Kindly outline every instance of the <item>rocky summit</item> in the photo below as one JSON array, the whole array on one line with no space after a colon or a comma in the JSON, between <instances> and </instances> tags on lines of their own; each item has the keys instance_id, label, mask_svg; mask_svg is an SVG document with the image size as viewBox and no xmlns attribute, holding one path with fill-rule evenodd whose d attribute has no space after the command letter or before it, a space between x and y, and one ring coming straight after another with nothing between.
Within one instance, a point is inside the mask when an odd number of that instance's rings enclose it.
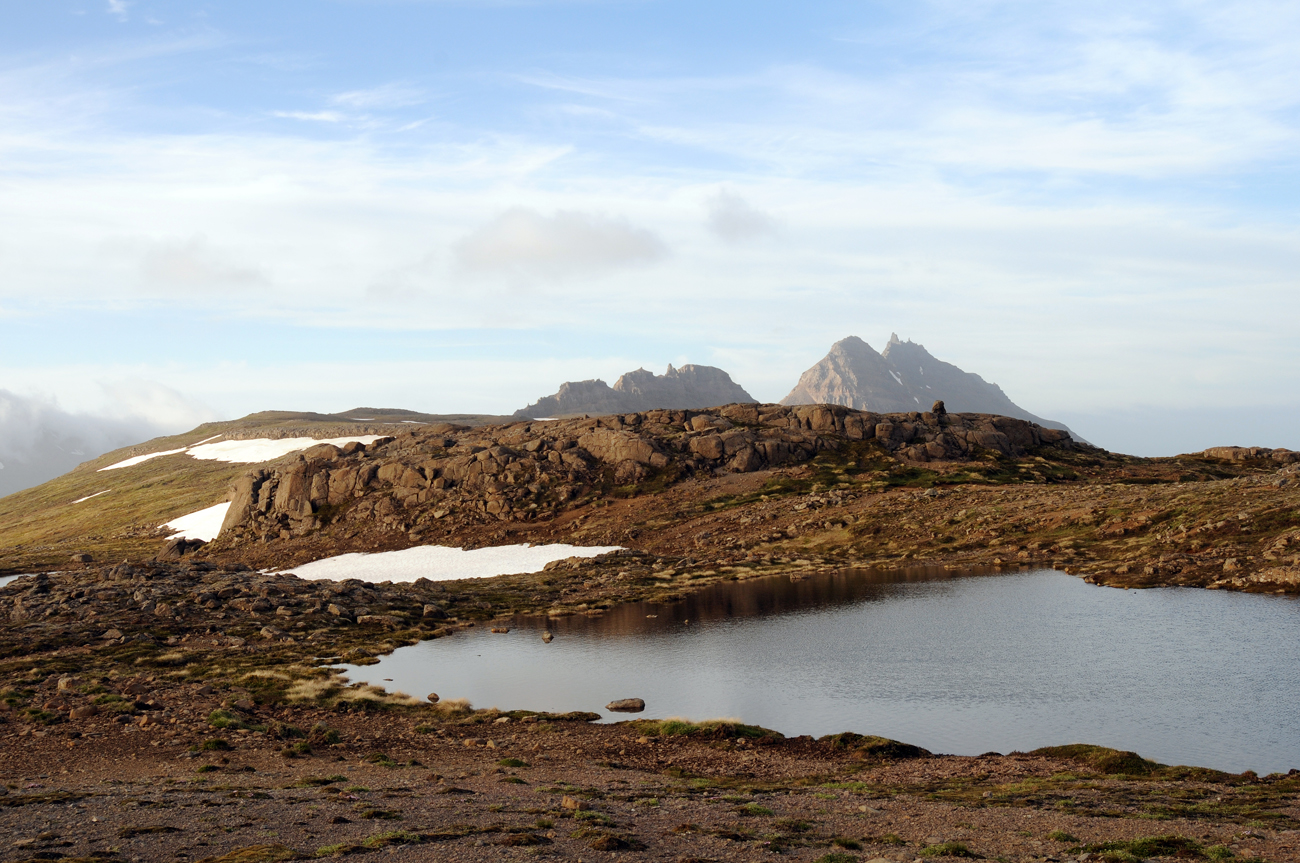
<instances>
[{"instance_id":1,"label":"rocky summit","mask_svg":"<svg viewBox=\"0 0 1300 863\"><path fill-rule=\"evenodd\" d=\"M911 461L969 460L986 451L1012 457L1043 446L1068 452L1078 447L1068 433L1012 418L975 414L948 414L938 402L933 411L883 416L836 406L730 405L714 412L661 410L568 421L530 422L478 429L444 425L427 427L364 445L353 442L341 448L322 443L285 462L252 470L235 485L219 539L224 543L310 535L328 528L340 542L358 525L374 523L422 536L432 528L466 521L531 520L563 509L596 490L639 493L699 474L753 473L807 462L819 453L855 442L873 442L882 454L894 453Z\"/></svg>"},{"instance_id":2,"label":"rocky summit","mask_svg":"<svg viewBox=\"0 0 1300 863\"><path fill-rule=\"evenodd\" d=\"M757 403L754 399L723 370L715 367L689 364L677 369L670 364L662 376L643 369L629 372L621 376L612 387L597 379L578 382L565 382L554 395L544 397L513 414L517 419L622 413L661 409L695 409L731 403Z\"/></svg>"},{"instance_id":3,"label":"rocky summit","mask_svg":"<svg viewBox=\"0 0 1300 863\"><path fill-rule=\"evenodd\" d=\"M803 373L795 387L780 403L787 405L814 404L839 404L864 410L891 412L919 410L937 399L944 401L950 411L998 414L1030 421L1046 427L1067 430L1066 425L1039 417L1014 404L999 386L949 363L937 359L923 346L893 334L883 353L878 352L860 338L851 336L835 343L825 358Z\"/></svg>"}]
</instances>

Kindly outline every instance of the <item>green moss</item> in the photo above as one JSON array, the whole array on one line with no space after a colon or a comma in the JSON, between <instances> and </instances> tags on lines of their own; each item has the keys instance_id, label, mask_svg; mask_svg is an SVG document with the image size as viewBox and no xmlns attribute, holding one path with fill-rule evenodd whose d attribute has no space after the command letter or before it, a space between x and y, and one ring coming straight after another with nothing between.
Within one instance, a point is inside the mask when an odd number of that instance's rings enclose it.
<instances>
[{"instance_id":1,"label":"green moss","mask_svg":"<svg viewBox=\"0 0 1300 863\"><path fill-rule=\"evenodd\" d=\"M813 863L856 863L859 859L857 856L839 851L834 851L817 858Z\"/></svg>"},{"instance_id":2,"label":"green moss","mask_svg":"<svg viewBox=\"0 0 1300 863\"><path fill-rule=\"evenodd\" d=\"M1034 750L1028 754L1044 757L1067 759L1082 763L1101 773L1109 775L1144 776L1150 775L1164 766L1143 758L1134 752L1117 750L1105 747L1086 744L1070 744L1063 746L1047 747Z\"/></svg>"},{"instance_id":3,"label":"green moss","mask_svg":"<svg viewBox=\"0 0 1300 863\"><path fill-rule=\"evenodd\" d=\"M417 844L422 841L422 837L418 834L407 831L390 831L370 836L362 843L364 847L374 849L398 845Z\"/></svg>"},{"instance_id":4,"label":"green moss","mask_svg":"<svg viewBox=\"0 0 1300 863\"><path fill-rule=\"evenodd\" d=\"M950 841L926 847L920 851L921 856L928 857L953 857L976 858L982 856L973 852L963 843L955 841Z\"/></svg>"},{"instance_id":5,"label":"green moss","mask_svg":"<svg viewBox=\"0 0 1300 863\"><path fill-rule=\"evenodd\" d=\"M773 730L726 720L709 720L697 723L674 719L667 720L633 720L628 724L643 734L649 736L684 736L707 737L722 739L733 739L737 738L756 739L763 738L784 739L783 735Z\"/></svg>"},{"instance_id":6,"label":"green moss","mask_svg":"<svg viewBox=\"0 0 1300 863\"><path fill-rule=\"evenodd\" d=\"M736 807L734 811L738 814L744 816L770 816L774 814L772 810L753 802Z\"/></svg>"},{"instance_id":7,"label":"green moss","mask_svg":"<svg viewBox=\"0 0 1300 863\"><path fill-rule=\"evenodd\" d=\"M882 737L861 735L850 732L845 732L820 738L817 742L825 744L837 749L848 749L863 760L878 761L886 761L910 759L931 756L929 751L913 745Z\"/></svg>"},{"instance_id":8,"label":"green moss","mask_svg":"<svg viewBox=\"0 0 1300 863\"><path fill-rule=\"evenodd\" d=\"M1087 852L1098 855L1100 859L1117 863L1136 863L1152 857L1204 858L1205 854L1199 843L1191 839L1175 836L1158 836L1125 841L1114 841L1087 845L1071 849L1071 853Z\"/></svg>"}]
</instances>

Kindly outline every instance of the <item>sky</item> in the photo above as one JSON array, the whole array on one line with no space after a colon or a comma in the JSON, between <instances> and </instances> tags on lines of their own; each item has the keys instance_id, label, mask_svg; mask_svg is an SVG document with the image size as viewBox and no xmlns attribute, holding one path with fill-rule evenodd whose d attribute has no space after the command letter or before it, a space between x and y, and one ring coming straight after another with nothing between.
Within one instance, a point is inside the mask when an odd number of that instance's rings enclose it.
<instances>
[{"instance_id":1,"label":"sky","mask_svg":"<svg viewBox=\"0 0 1300 863\"><path fill-rule=\"evenodd\" d=\"M1300 448L1300 230L1300 4L1276 2L870 2L779 4L582 0L304 0L196 2L153 0L0 0L0 463L27 459L18 443L46 424L174 431L263 409L337 411L364 405L438 412L508 413L571 381L692 362L720 366L761 401L779 401L836 340L854 334L881 350L892 331L1001 386L1016 403L1111 449L1154 456L1231 443Z\"/></svg>"}]
</instances>

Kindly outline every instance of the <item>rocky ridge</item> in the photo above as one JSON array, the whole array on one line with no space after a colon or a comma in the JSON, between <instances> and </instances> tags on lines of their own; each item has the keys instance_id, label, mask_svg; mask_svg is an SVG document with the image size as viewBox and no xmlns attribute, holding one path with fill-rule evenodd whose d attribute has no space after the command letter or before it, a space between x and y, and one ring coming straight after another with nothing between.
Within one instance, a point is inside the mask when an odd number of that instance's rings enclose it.
<instances>
[{"instance_id":1,"label":"rocky ridge","mask_svg":"<svg viewBox=\"0 0 1300 863\"><path fill-rule=\"evenodd\" d=\"M754 473L806 462L821 452L859 443L913 462L969 460L987 452L1012 457L1040 447L1069 452L1081 447L1067 433L1022 420L981 414L948 414L938 402L934 411L884 415L831 406L732 405L707 411L662 410L557 422L526 422L475 429L436 426L376 441L368 447L355 442L340 449L326 443L275 465L252 470L231 490L231 506L218 539L228 545L243 540L305 536L332 523L371 520L418 535L445 517L526 521L551 516L579 499L623 487L629 495L646 485L658 488L697 474Z\"/></svg>"},{"instance_id":2,"label":"rocky ridge","mask_svg":"<svg viewBox=\"0 0 1300 863\"><path fill-rule=\"evenodd\" d=\"M583 414L594 415L635 412L656 409L696 409L731 403L752 403L756 401L723 370L715 367L689 364L677 369L670 364L664 375L656 375L644 369L624 373L612 387L597 379L578 382L565 382L554 395L545 397L513 414L517 419L568 417Z\"/></svg>"}]
</instances>

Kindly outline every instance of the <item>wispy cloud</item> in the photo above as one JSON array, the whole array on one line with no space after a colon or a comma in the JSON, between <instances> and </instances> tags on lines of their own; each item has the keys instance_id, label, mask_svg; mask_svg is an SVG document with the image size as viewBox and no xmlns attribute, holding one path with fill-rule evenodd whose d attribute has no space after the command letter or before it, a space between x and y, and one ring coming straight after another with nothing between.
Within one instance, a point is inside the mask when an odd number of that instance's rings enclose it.
<instances>
[{"instance_id":1,"label":"wispy cloud","mask_svg":"<svg viewBox=\"0 0 1300 863\"><path fill-rule=\"evenodd\" d=\"M165 290L186 293L201 289L221 287L244 287L266 283L266 278L258 269L236 264L227 252L213 247L204 236L198 235L182 240L174 240L152 243L142 257L141 272L146 281Z\"/></svg>"},{"instance_id":2,"label":"wispy cloud","mask_svg":"<svg viewBox=\"0 0 1300 863\"><path fill-rule=\"evenodd\" d=\"M374 110L407 107L421 104L428 100L423 91L410 85L395 82L372 88L352 90L336 94L329 99L332 104L363 110Z\"/></svg>"},{"instance_id":3,"label":"wispy cloud","mask_svg":"<svg viewBox=\"0 0 1300 863\"><path fill-rule=\"evenodd\" d=\"M272 111L272 116L281 118L315 122L334 123L342 123L349 119L347 115L336 111Z\"/></svg>"},{"instance_id":4,"label":"wispy cloud","mask_svg":"<svg viewBox=\"0 0 1300 863\"><path fill-rule=\"evenodd\" d=\"M658 262L667 256L667 247L652 231L631 225L626 219L572 211L562 211L546 216L530 208L516 207L504 212L459 242L455 249L457 260L465 270L477 273L510 273L552 279L578 275L592 275L615 269Z\"/></svg>"},{"instance_id":5,"label":"wispy cloud","mask_svg":"<svg viewBox=\"0 0 1300 863\"><path fill-rule=\"evenodd\" d=\"M119 20L124 21L128 19L128 7L133 4L128 0L107 0L107 10L109 14L116 16Z\"/></svg>"},{"instance_id":6,"label":"wispy cloud","mask_svg":"<svg viewBox=\"0 0 1300 863\"><path fill-rule=\"evenodd\" d=\"M775 233L776 221L772 216L758 209L738 195L726 189L721 189L707 201L708 229L724 241L734 243L747 241Z\"/></svg>"}]
</instances>

